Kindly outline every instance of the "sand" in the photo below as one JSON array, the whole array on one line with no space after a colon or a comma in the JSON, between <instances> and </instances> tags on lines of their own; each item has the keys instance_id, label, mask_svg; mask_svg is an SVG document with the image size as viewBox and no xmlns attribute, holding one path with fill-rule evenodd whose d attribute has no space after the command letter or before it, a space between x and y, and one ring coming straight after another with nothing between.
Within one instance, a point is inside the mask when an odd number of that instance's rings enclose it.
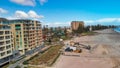
<instances>
[{"instance_id":1,"label":"sand","mask_svg":"<svg viewBox=\"0 0 120 68\"><path fill-rule=\"evenodd\" d=\"M74 56L76 55L75 54L78 55L78 54L74 53L69 53L71 54L69 56L67 55L61 55L53 67L56 68L120 68L120 34L115 32L111 29L105 29L107 30L94 31L99 33L97 34L92 36L88 36L76 37L72 39L73 41L80 42L80 43L85 45L89 45L93 48L89 51L85 49L83 49L83 52L79 54L80 55L78 56ZM69 42L68 40L67 42ZM73 54L74 54L73 56L72 54Z\"/></svg>"}]
</instances>

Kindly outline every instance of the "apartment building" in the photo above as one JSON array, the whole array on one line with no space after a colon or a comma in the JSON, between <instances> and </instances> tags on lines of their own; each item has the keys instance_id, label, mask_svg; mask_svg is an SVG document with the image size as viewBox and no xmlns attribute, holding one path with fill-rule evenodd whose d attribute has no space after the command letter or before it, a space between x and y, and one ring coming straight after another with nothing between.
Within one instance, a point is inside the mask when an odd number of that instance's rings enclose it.
<instances>
[{"instance_id":1,"label":"apartment building","mask_svg":"<svg viewBox=\"0 0 120 68\"><path fill-rule=\"evenodd\" d=\"M73 21L72 20L71 25L72 30L77 30L79 26L79 25L83 25L81 26L84 27L84 22L82 21Z\"/></svg>"},{"instance_id":2,"label":"apartment building","mask_svg":"<svg viewBox=\"0 0 120 68\"><path fill-rule=\"evenodd\" d=\"M9 20L2 18L0 18L0 66L8 62L15 57L15 56L21 54L19 55L24 55L25 53L30 51L36 48L38 48L42 46L42 44L41 46L43 40L42 39L42 30L41 23L39 21L29 20L21 20L23 19L17 20Z\"/></svg>"},{"instance_id":3,"label":"apartment building","mask_svg":"<svg viewBox=\"0 0 120 68\"><path fill-rule=\"evenodd\" d=\"M11 23L11 27L15 42L14 40L14 48L15 50L19 50L20 54L25 54L26 52L39 46L41 46L42 38L42 32L41 23L39 21L27 20L11 20L10 23Z\"/></svg>"},{"instance_id":4,"label":"apartment building","mask_svg":"<svg viewBox=\"0 0 120 68\"><path fill-rule=\"evenodd\" d=\"M5 63L9 62L9 58L12 56L13 52L12 53L13 49L13 35L12 34L10 25L8 25L8 21L6 19L0 18L0 66Z\"/></svg>"}]
</instances>

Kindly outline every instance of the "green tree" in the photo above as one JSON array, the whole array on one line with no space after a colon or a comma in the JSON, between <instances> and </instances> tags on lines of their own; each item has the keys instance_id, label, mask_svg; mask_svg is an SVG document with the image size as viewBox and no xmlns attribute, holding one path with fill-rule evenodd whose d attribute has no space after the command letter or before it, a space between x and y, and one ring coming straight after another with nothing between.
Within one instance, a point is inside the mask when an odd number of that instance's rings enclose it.
<instances>
[{"instance_id":1,"label":"green tree","mask_svg":"<svg viewBox=\"0 0 120 68\"><path fill-rule=\"evenodd\" d=\"M64 33L66 37L67 35L67 28L65 26Z\"/></svg>"}]
</instances>

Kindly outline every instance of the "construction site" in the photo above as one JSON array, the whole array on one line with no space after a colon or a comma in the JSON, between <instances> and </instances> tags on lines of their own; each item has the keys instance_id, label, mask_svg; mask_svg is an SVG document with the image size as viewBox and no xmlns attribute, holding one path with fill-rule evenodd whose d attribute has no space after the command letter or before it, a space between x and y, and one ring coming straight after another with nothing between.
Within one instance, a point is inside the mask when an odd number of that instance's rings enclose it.
<instances>
[{"instance_id":1,"label":"construction site","mask_svg":"<svg viewBox=\"0 0 120 68\"><path fill-rule=\"evenodd\" d=\"M69 43L66 43L61 52L63 55L72 56L80 56L80 53L82 53L82 51L86 50L90 51L91 50L91 46L89 45L80 44L79 42L70 41Z\"/></svg>"}]
</instances>

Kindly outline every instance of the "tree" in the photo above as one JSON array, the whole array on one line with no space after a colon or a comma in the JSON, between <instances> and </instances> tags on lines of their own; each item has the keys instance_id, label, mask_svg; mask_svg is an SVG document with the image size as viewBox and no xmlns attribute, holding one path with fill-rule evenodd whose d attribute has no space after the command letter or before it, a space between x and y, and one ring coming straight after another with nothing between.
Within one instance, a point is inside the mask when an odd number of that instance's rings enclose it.
<instances>
[{"instance_id":1,"label":"tree","mask_svg":"<svg viewBox=\"0 0 120 68\"><path fill-rule=\"evenodd\" d=\"M67 28L65 26L64 33L66 37L67 35Z\"/></svg>"}]
</instances>

